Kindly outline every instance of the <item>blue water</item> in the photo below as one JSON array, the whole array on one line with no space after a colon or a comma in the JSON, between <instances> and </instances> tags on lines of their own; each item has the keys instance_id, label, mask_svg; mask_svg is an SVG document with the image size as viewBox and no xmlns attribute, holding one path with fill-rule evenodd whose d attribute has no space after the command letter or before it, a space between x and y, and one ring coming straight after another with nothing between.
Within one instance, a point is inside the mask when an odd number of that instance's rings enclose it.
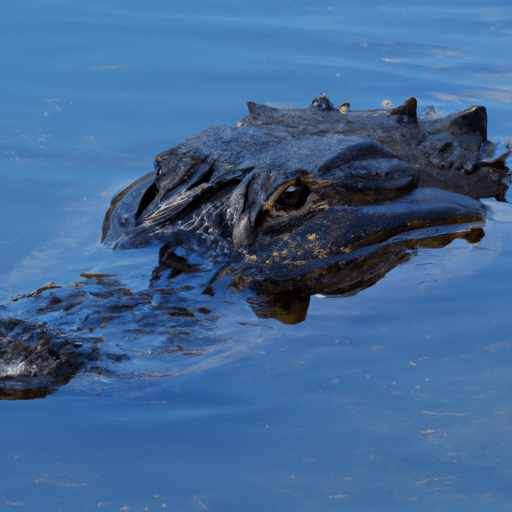
<instances>
[{"instance_id":1,"label":"blue water","mask_svg":"<svg viewBox=\"0 0 512 512\"><path fill-rule=\"evenodd\" d=\"M372 287L348 298L312 297L306 321L293 326L257 318L241 293L227 289L215 305L210 351L191 362L180 356L136 359L118 365L117 375L78 374L70 383L41 400L0 401L0 507L38 511L137 510L282 511L380 510L449 511L509 510L512 505L511 314L512 208L490 199L484 239L475 246L459 240L442 249L423 250ZM302 107L324 91L335 104L348 100L354 109L377 108L385 98L397 105L413 94L422 110L433 104L439 113L454 112L478 103L488 107L489 139L504 142L512 135L512 8L508 2L431 2L425 7L408 3L345 5L341 3L220 1L74 2L21 0L0 6L1 43L0 190L0 304L52 281L70 285L83 273L132 268L131 280L145 284L158 255L111 252L99 247L102 218L114 194L151 169L155 155L210 125L233 123L246 115L245 100ZM118 341L134 352L151 343L151 332L136 339Z\"/></svg>"}]
</instances>

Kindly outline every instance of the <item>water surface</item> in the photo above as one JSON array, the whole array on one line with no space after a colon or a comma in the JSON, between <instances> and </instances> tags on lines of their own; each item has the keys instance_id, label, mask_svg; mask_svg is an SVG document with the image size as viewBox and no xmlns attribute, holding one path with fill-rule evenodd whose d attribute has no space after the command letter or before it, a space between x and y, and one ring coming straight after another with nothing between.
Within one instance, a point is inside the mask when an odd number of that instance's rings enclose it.
<instances>
[{"instance_id":1,"label":"water surface","mask_svg":"<svg viewBox=\"0 0 512 512\"><path fill-rule=\"evenodd\" d=\"M293 325L256 317L244 295L220 281L214 301L206 304L192 291L178 293L179 305L194 311L207 306L211 311L199 325L180 315L126 338L111 338L107 349L130 354L130 359L109 362L110 373L82 372L43 399L0 402L0 505L27 510L159 510L294 510L508 510L512 504L511 366L510 271L512 267L511 212L509 205L489 199L484 239L474 245L458 239L444 248L422 249L371 287L347 298L311 298L306 321ZM6 315L26 312L25 302L8 302L48 283L71 285L87 274L117 271L135 289L146 290L158 252L113 252L99 246L103 216L114 194L151 169L154 155L212 124L233 123L246 115L245 100L302 107L323 91L337 104L347 100L354 109L377 108L386 99L397 105L414 94L422 110L433 104L441 114L483 103L488 109L490 140L504 142L512 133L511 86L512 9L507 2L431 2L427 7L370 2L363 6L296 2L111 2L37 2L27 0L0 7L3 45L0 134L1 211L0 254L0 299ZM150 354L167 328L185 348L202 353L197 356L174 352ZM56 313L54 321L74 323L77 318Z\"/></svg>"}]
</instances>

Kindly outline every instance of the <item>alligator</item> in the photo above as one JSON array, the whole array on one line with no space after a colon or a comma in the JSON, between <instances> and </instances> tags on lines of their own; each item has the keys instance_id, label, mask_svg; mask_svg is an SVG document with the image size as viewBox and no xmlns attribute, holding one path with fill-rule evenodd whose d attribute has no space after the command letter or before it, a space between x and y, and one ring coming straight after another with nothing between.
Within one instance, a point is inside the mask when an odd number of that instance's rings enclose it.
<instances>
[{"instance_id":1,"label":"alligator","mask_svg":"<svg viewBox=\"0 0 512 512\"><path fill-rule=\"evenodd\" d=\"M105 217L103 228L103 241L117 247L138 247L193 235L218 241L229 240L234 250L257 253L262 244L273 244L310 223L319 220L322 225L337 226L335 217L354 219L328 231L335 232L328 246L347 252L361 244L369 244L395 233L423 225L460 223L484 218L484 208L476 200L487 196L503 200L507 186L503 182L509 149L497 155L495 146L487 139L487 115L485 107L476 106L459 113L444 117L437 116L432 108L418 117L416 98L409 98L402 106L392 109L349 111L345 102L336 110L325 95L320 95L305 109L280 109L248 102L249 115L234 125L212 127L188 138L185 142L159 154L155 160L155 170L135 182L115 197ZM382 205L403 205L405 214L385 210L386 221L368 223L368 217L376 220Z\"/></svg>"},{"instance_id":2,"label":"alligator","mask_svg":"<svg viewBox=\"0 0 512 512\"><path fill-rule=\"evenodd\" d=\"M339 294L359 289L373 282L375 275L383 275L384 261L390 260L390 269L401 258L396 254L390 258L390 244L399 244L402 254L405 240L413 240L464 230L455 227L485 221L485 209L478 199L490 197L503 201L507 187L503 180L508 171L506 160L510 153L508 144L501 150L487 139L487 112L484 106L475 106L448 116L438 116L433 107L418 116L416 99L412 97L396 108L354 111L344 102L337 110L325 95L320 95L306 108L277 108L248 102L249 115L235 124L206 129L156 157L153 171L129 186L114 198L104 220L102 241L114 247L131 248L163 243L159 267L166 267L175 248L194 244L194 250L206 249L208 253L229 255L231 277L238 287L249 287L268 302L300 303L291 315L279 307L277 316L283 321L294 323L304 319L311 293ZM463 236L477 241L482 233ZM259 302L256 313L267 316Z\"/></svg>"},{"instance_id":3,"label":"alligator","mask_svg":"<svg viewBox=\"0 0 512 512\"><path fill-rule=\"evenodd\" d=\"M119 361L128 356L112 344L113 352L99 350L107 336L96 336L97 331L119 337L161 327L163 336L174 326L167 326L169 315L188 327L215 323L209 303L221 278L229 275L231 288L251 290L248 300L258 318L274 317L287 324L305 320L311 294L350 295L375 283L397 265L411 258L418 247L443 247L458 237L477 244L484 235L485 208L479 199L491 197L505 201L508 145L503 149L487 140L487 112L481 105L447 116L439 116L432 107L418 115L416 98L410 98L400 107L357 111L344 102L337 110L325 95L320 95L306 108L279 108L248 102L249 115L233 125L208 128L156 157L153 170L115 196L103 221L102 242L115 249L159 248L158 266L152 271L148 288L136 292L115 276L83 274L83 280L65 288L51 284L20 300L35 302L27 318L0 320L0 356L25 377L51 376L51 384L18 384L6 392L9 398L41 396L68 381L83 365L106 371L100 360ZM205 273L201 286L193 286L192 302L173 303L189 276ZM60 321L49 328L44 315L61 311ZM163 352L187 351L175 343Z\"/></svg>"}]
</instances>

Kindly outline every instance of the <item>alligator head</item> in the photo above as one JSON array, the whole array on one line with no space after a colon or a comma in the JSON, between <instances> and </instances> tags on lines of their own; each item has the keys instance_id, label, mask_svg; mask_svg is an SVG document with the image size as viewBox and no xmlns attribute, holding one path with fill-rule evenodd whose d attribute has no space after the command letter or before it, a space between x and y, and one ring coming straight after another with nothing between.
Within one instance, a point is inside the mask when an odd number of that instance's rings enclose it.
<instances>
[{"instance_id":1,"label":"alligator head","mask_svg":"<svg viewBox=\"0 0 512 512\"><path fill-rule=\"evenodd\" d=\"M323 94L308 107L279 109L248 102L249 115L234 125L206 129L156 157L155 170L131 185L114 198L103 225L103 241L117 247L141 247L156 243L166 243L162 260L179 245L202 242L212 251L210 241L215 243L214 252L242 256L244 275L251 273L249 267L256 268L260 278L288 280L321 267L362 256L390 241L430 237L433 233L418 230L436 227L438 235L454 230L452 226L485 221L485 209L478 199L488 197L503 199L506 187L502 180L507 171L508 146L500 153L487 138L487 116L485 107L477 106L449 116L438 116L432 108L423 115L416 114L416 99L411 98L398 108L361 111L350 111L346 102L337 110Z\"/></svg>"}]
</instances>

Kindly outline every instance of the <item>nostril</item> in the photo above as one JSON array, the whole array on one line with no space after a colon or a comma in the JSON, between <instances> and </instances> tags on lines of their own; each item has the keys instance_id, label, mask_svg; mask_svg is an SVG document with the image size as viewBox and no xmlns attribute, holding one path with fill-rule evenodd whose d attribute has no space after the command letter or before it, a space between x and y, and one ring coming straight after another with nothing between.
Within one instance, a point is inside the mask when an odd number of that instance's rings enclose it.
<instances>
[{"instance_id":1,"label":"nostril","mask_svg":"<svg viewBox=\"0 0 512 512\"><path fill-rule=\"evenodd\" d=\"M438 154L441 154L445 152L450 149L453 145L453 143L449 141L446 141L439 149Z\"/></svg>"},{"instance_id":2,"label":"nostril","mask_svg":"<svg viewBox=\"0 0 512 512\"><path fill-rule=\"evenodd\" d=\"M154 200L158 193L158 188L154 182L144 193L139 203L139 205L135 215L135 219L138 219Z\"/></svg>"}]
</instances>

